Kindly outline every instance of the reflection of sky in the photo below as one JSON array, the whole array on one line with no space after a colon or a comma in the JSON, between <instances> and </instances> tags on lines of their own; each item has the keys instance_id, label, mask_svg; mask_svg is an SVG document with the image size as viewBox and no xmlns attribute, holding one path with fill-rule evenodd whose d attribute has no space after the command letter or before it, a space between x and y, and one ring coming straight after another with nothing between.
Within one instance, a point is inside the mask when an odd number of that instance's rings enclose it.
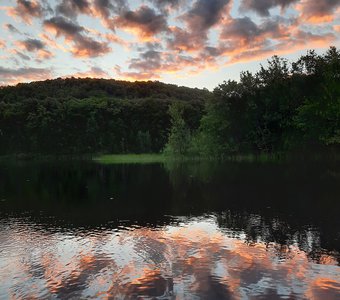
<instances>
[{"instance_id":1,"label":"reflection of sky","mask_svg":"<svg viewBox=\"0 0 340 300\"><path fill-rule=\"evenodd\" d=\"M262 295L275 298L334 299L340 295L340 268L332 255L323 254L318 264L310 260L307 254L296 245L280 245L275 243L247 242L243 237L244 233L219 229L214 216L209 217L185 220L176 225L169 225L157 229L137 226L131 227L123 227L119 230L100 229L91 231L67 232L63 231L51 233L23 221L2 222L0 234L0 280L1 284L0 298L46 298L52 294L60 297L93 298L107 299L112 297L125 299L129 296L171 296L190 299L196 295L208 299L221 299L230 297L234 299L245 299Z\"/></svg>"},{"instance_id":2,"label":"reflection of sky","mask_svg":"<svg viewBox=\"0 0 340 300\"><path fill-rule=\"evenodd\" d=\"M158 7L155 3L173 3L177 1L136 0L122 1L126 6L118 11L112 8L109 11L110 15L107 19L98 13L99 6L93 4L106 1L94 1L54 0L44 1L2 0L0 6L0 84L12 84L23 81L38 80L63 76L115 78L133 80L158 80L181 85L212 88L226 79L238 79L239 73L244 70L256 71L267 58L275 54L284 55L290 59L294 60L307 49L316 48L320 52L332 45L339 46L339 20L340 5L334 1L320 0L288 1L291 5L282 10L278 1L250 0L209 0L181 0L176 8ZM55 28L46 26L46 22L57 16L66 19L67 23L84 27L81 33L56 33ZM127 11L137 14L142 6L147 7L152 17L150 22L146 16L132 20L125 16ZM240 10L241 6L252 2L263 3L269 10L267 15L253 8ZM75 2L89 3L89 9L81 11L71 9L66 4ZM19 7L22 2L38 4L36 9L26 10ZM157 18L161 19L165 24L162 29L149 25ZM40 46L28 47L27 40L40 41ZM76 43L80 36L87 38L87 43ZM182 40L176 39L176 31L186 36ZM62 2L67 9L57 10ZM13 25L12 30L8 29L7 24ZM108 1L114 3L120 1ZM215 51L209 52L209 48Z\"/></svg>"}]
</instances>

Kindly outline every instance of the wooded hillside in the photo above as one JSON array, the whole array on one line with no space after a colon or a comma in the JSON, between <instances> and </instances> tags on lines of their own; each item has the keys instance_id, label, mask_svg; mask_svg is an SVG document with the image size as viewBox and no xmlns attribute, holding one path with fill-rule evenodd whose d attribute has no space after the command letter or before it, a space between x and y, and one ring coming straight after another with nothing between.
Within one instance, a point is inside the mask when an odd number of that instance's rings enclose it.
<instances>
[{"instance_id":1,"label":"wooded hillside","mask_svg":"<svg viewBox=\"0 0 340 300\"><path fill-rule=\"evenodd\" d=\"M177 101L183 102L185 109L185 118L189 127L193 130L198 128L205 101L211 93L206 90L194 89L156 82L129 82L99 79L79 79L72 78L42 81L0 88L0 154L27 153L54 154L72 154L106 152L110 153L149 152L158 152L162 150L167 140L170 123L168 113L169 104Z\"/></svg>"}]
</instances>

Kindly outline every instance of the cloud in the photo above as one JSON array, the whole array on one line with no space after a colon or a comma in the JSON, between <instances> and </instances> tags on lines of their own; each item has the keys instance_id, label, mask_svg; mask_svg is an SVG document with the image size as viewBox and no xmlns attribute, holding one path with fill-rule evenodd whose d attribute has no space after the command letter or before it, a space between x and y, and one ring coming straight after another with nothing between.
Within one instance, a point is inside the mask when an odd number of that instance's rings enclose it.
<instances>
[{"instance_id":1,"label":"cloud","mask_svg":"<svg viewBox=\"0 0 340 300\"><path fill-rule=\"evenodd\" d=\"M269 16L270 14L269 10L276 7L281 7L279 8L283 9L294 3L298 2L300 0L242 0L240 7L240 11L254 11L261 16Z\"/></svg>"},{"instance_id":2,"label":"cloud","mask_svg":"<svg viewBox=\"0 0 340 300\"><path fill-rule=\"evenodd\" d=\"M109 19L109 18L113 12L117 13L128 10L127 1L121 0L94 0L93 2L93 6L97 16L100 16L105 19Z\"/></svg>"},{"instance_id":3,"label":"cloud","mask_svg":"<svg viewBox=\"0 0 340 300\"><path fill-rule=\"evenodd\" d=\"M171 49L179 51L183 51L192 52L201 50L204 45L207 41L208 38L206 32L202 32L198 31L191 32L187 30L183 29L179 27L172 27L170 28L171 32L171 36L168 40L168 47Z\"/></svg>"},{"instance_id":4,"label":"cloud","mask_svg":"<svg viewBox=\"0 0 340 300\"><path fill-rule=\"evenodd\" d=\"M109 28L110 30L115 31L115 21L111 14L114 14L119 15L123 12L129 10L127 1L123 0L93 0L93 8L92 12L95 17L100 18L105 27Z\"/></svg>"},{"instance_id":5,"label":"cloud","mask_svg":"<svg viewBox=\"0 0 340 300\"><path fill-rule=\"evenodd\" d=\"M2 49L6 48L6 42L4 40L0 39L0 49Z\"/></svg>"},{"instance_id":6,"label":"cloud","mask_svg":"<svg viewBox=\"0 0 340 300\"><path fill-rule=\"evenodd\" d=\"M162 51L164 50L157 51L150 47L144 51L140 52L138 57L129 60L128 65L129 71L123 72L119 66L114 69L119 77L126 80L152 80L161 78L162 75L167 74L173 74L181 72L186 72L193 75L203 70L215 67L217 63L216 57L209 57L203 52L196 56L177 54L170 52Z\"/></svg>"},{"instance_id":7,"label":"cloud","mask_svg":"<svg viewBox=\"0 0 340 300\"><path fill-rule=\"evenodd\" d=\"M17 41L16 44L18 47L26 51L36 53L37 55L38 60L43 60L52 58L55 55L45 48L45 44L41 41L37 39L29 39L31 38L21 41ZM23 56L18 53L20 57L25 59L24 56Z\"/></svg>"},{"instance_id":8,"label":"cloud","mask_svg":"<svg viewBox=\"0 0 340 300\"><path fill-rule=\"evenodd\" d=\"M272 20L266 21L258 25L252 21L249 17L245 17L241 18L236 18L228 20L225 24L220 36L221 40L228 40L232 43L240 45L241 44L250 48L252 44L261 42L265 42L267 38L271 38L277 40L283 37L289 37L289 32L288 27L282 24L282 21L276 21ZM293 27L289 28L292 29Z\"/></svg>"},{"instance_id":9,"label":"cloud","mask_svg":"<svg viewBox=\"0 0 340 300\"><path fill-rule=\"evenodd\" d=\"M8 8L7 12L9 16L17 17L22 19L22 20L28 24L31 24L33 18L40 18L44 15L44 10L40 3L36 1L22 0L18 0L16 1L16 5L17 6Z\"/></svg>"},{"instance_id":10,"label":"cloud","mask_svg":"<svg viewBox=\"0 0 340 300\"><path fill-rule=\"evenodd\" d=\"M84 78L108 78L110 77L108 73L99 67L91 67L90 70L82 72L78 72L66 77Z\"/></svg>"},{"instance_id":11,"label":"cloud","mask_svg":"<svg viewBox=\"0 0 340 300\"><path fill-rule=\"evenodd\" d=\"M257 60L265 59L273 55L283 55L296 52L297 51L308 48L308 49L315 48L323 48L327 47L334 42L335 38L334 34L330 33L324 34L315 34L307 31L303 31L298 28L292 28L289 36L278 39L274 45L270 43L262 43L264 44L240 48L237 52L230 49L226 50L224 54L229 56L229 60L227 65L236 63L247 62Z\"/></svg>"},{"instance_id":12,"label":"cloud","mask_svg":"<svg viewBox=\"0 0 340 300\"><path fill-rule=\"evenodd\" d=\"M25 39L27 40L17 42L18 45L22 48L30 52L31 52L43 49L46 46L40 40L36 39Z\"/></svg>"},{"instance_id":13,"label":"cloud","mask_svg":"<svg viewBox=\"0 0 340 300\"><path fill-rule=\"evenodd\" d=\"M44 80L48 79L52 77L52 73L50 69L40 68L23 67L21 68L15 69L5 68L0 66L0 85L7 85L14 84L25 81L29 81Z\"/></svg>"},{"instance_id":14,"label":"cloud","mask_svg":"<svg viewBox=\"0 0 340 300\"><path fill-rule=\"evenodd\" d=\"M112 43L118 44L126 48L128 48L130 47L130 43L121 38L116 35L112 34L106 34L102 35L106 40Z\"/></svg>"},{"instance_id":15,"label":"cloud","mask_svg":"<svg viewBox=\"0 0 340 300\"><path fill-rule=\"evenodd\" d=\"M187 23L190 30L193 31L197 31L204 32L219 22L224 12L228 16L228 12L226 9L227 4L229 4L230 0L197 0L194 4L192 9L182 16L181 19Z\"/></svg>"},{"instance_id":16,"label":"cloud","mask_svg":"<svg viewBox=\"0 0 340 300\"><path fill-rule=\"evenodd\" d=\"M57 37L62 36L66 37L68 39L72 39L79 34L84 31L84 27L78 25L64 18L65 17L54 17L48 20L44 20L44 27L49 31L55 34Z\"/></svg>"},{"instance_id":17,"label":"cloud","mask_svg":"<svg viewBox=\"0 0 340 300\"><path fill-rule=\"evenodd\" d=\"M286 43L291 39L299 24L293 19L285 19L279 17L275 19L267 19L258 25L248 17L244 17L242 18L231 18L224 21L221 33L219 39L219 43L215 52L221 56L227 57L229 62L234 62L243 58L250 53L254 53L254 61L258 58L261 53L275 52L277 45L283 42Z\"/></svg>"},{"instance_id":18,"label":"cloud","mask_svg":"<svg viewBox=\"0 0 340 300\"><path fill-rule=\"evenodd\" d=\"M138 70L144 73L149 70L156 70L160 69L162 60L161 55L162 53L158 51L153 50L149 50L141 54L138 59L132 59L130 62L129 68L132 69Z\"/></svg>"},{"instance_id":19,"label":"cloud","mask_svg":"<svg viewBox=\"0 0 340 300\"><path fill-rule=\"evenodd\" d=\"M170 10L179 8L180 4L184 1L182 0L149 0L149 2L150 2L154 5L160 10L168 13L169 11Z\"/></svg>"},{"instance_id":20,"label":"cloud","mask_svg":"<svg viewBox=\"0 0 340 300\"><path fill-rule=\"evenodd\" d=\"M14 51L13 49L13 53L20 57L22 60L26 60L27 61L31 60L31 59L28 55L24 54L21 52L15 49Z\"/></svg>"},{"instance_id":21,"label":"cloud","mask_svg":"<svg viewBox=\"0 0 340 300\"><path fill-rule=\"evenodd\" d=\"M84 14L91 14L91 10L90 3L86 0L62 0L62 1L56 8L57 13L63 14L65 16L73 18L74 17L81 13Z\"/></svg>"},{"instance_id":22,"label":"cloud","mask_svg":"<svg viewBox=\"0 0 340 300\"><path fill-rule=\"evenodd\" d=\"M43 49L37 52L37 61L40 62L43 60L45 60L50 59L54 57L54 54L51 52L45 49Z\"/></svg>"},{"instance_id":23,"label":"cloud","mask_svg":"<svg viewBox=\"0 0 340 300\"><path fill-rule=\"evenodd\" d=\"M161 45L157 43L152 43L148 42L145 47L139 50L140 52L138 58L133 58L128 61L128 65L129 71L127 72L122 72L120 67L116 65L115 70L120 78L128 80L143 80L158 79L161 75L157 74L159 69L160 70L162 66L162 62L164 53L162 52Z\"/></svg>"},{"instance_id":24,"label":"cloud","mask_svg":"<svg viewBox=\"0 0 340 300\"><path fill-rule=\"evenodd\" d=\"M111 1L107 0L94 0L94 2L93 3L95 12L98 17L101 17L106 20L110 17L111 13L111 12L114 8L114 7Z\"/></svg>"},{"instance_id":25,"label":"cloud","mask_svg":"<svg viewBox=\"0 0 340 300\"><path fill-rule=\"evenodd\" d=\"M241 18L231 18L224 20L222 27L218 45L214 47L206 47L205 52L207 56L218 55L217 61L222 61L222 57L228 60L223 65L227 65L265 59L273 55L283 55L296 52L303 49L316 47L321 48L327 47L335 41L335 35L331 32L322 34L318 34L305 30L301 29L298 20L294 19L285 19L281 17L266 19L258 24L248 17Z\"/></svg>"},{"instance_id":26,"label":"cloud","mask_svg":"<svg viewBox=\"0 0 340 300\"><path fill-rule=\"evenodd\" d=\"M260 35L263 30L261 30L249 17L245 17L243 18L237 18L233 19L229 22L227 24L224 28L221 35L221 38L226 39L243 39L248 41L250 40L256 36Z\"/></svg>"},{"instance_id":27,"label":"cloud","mask_svg":"<svg viewBox=\"0 0 340 300\"><path fill-rule=\"evenodd\" d=\"M229 17L229 10L227 6L230 2L229 0L197 0L191 9L178 18L186 23L186 28L177 27L171 27L172 37L168 38L168 47L176 50L185 51L197 51L205 47L208 40L208 31L214 26L220 23L223 17Z\"/></svg>"},{"instance_id":28,"label":"cloud","mask_svg":"<svg viewBox=\"0 0 340 300\"><path fill-rule=\"evenodd\" d=\"M91 29L87 28L86 31L93 36L97 36L96 37L107 41L108 42L118 44L125 47L129 48L131 44L130 42L125 40L117 35L113 33L103 33L100 31L93 29Z\"/></svg>"},{"instance_id":29,"label":"cloud","mask_svg":"<svg viewBox=\"0 0 340 300\"><path fill-rule=\"evenodd\" d=\"M16 27L11 24L5 24L4 26L6 29L12 33L17 34L21 34L21 33Z\"/></svg>"},{"instance_id":30,"label":"cloud","mask_svg":"<svg viewBox=\"0 0 340 300\"><path fill-rule=\"evenodd\" d=\"M95 57L103 55L109 53L111 49L108 44L108 42L100 42L95 40L90 37L85 35L86 29L83 27L78 25L63 17L59 16L60 17L54 17L44 22L44 27L53 34L57 37L64 36L67 42L72 44L71 53L76 57Z\"/></svg>"},{"instance_id":31,"label":"cloud","mask_svg":"<svg viewBox=\"0 0 340 300\"><path fill-rule=\"evenodd\" d=\"M39 36L47 46L54 49L58 49L64 52L68 52L68 50L63 43L59 43L56 39L52 37L47 33L40 33Z\"/></svg>"},{"instance_id":32,"label":"cloud","mask_svg":"<svg viewBox=\"0 0 340 300\"><path fill-rule=\"evenodd\" d=\"M123 12L121 15L115 18L115 23L117 27L122 28L128 31L135 33L142 40L149 40L156 35L160 33L168 30L168 26L166 17L162 14L157 14L154 9L147 6L141 6L135 11L131 11L131 10Z\"/></svg>"},{"instance_id":33,"label":"cloud","mask_svg":"<svg viewBox=\"0 0 340 300\"><path fill-rule=\"evenodd\" d=\"M93 58L99 56L109 53L111 49L106 42L99 42L89 37L80 35L74 40L74 45L71 50L74 56L79 57L89 57Z\"/></svg>"},{"instance_id":34,"label":"cloud","mask_svg":"<svg viewBox=\"0 0 340 300\"><path fill-rule=\"evenodd\" d=\"M114 69L117 75L120 80L133 81L144 81L160 79L161 78L160 74L147 72L144 73L139 71L129 71L125 72L121 71L121 67L120 66L116 66Z\"/></svg>"},{"instance_id":35,"label":"cloud","mask_svg":"<svg viewBox=\"0 0 340 300\"><path fill-rule=\"evenodd\" d=\"M302 19L308 22L317 24L324 22L333 22L335 15L339 12L340 4L340 0L303 0L296 6L298 11L300 11Z\"/></svg>"}]
</instances>

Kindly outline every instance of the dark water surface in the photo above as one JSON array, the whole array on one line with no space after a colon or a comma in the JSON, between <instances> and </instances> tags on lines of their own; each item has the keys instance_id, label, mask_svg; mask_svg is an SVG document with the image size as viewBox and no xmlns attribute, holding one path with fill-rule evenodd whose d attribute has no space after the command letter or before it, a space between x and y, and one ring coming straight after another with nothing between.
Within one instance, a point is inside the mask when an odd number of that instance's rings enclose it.
<instances>
[{"instance_id":1,"label":"dark water surface","mask_svg":"<svg viewBox=\"0 0 340 300\"><path fill-rule=\"evenodd\" d=\"M340 299L340 165L333 162L276 164L272 163L190 163L163 165L101 165L90 162L52 162L46 163L0 163L0 299L324 299Z\"/></svg>"}]
</instances>

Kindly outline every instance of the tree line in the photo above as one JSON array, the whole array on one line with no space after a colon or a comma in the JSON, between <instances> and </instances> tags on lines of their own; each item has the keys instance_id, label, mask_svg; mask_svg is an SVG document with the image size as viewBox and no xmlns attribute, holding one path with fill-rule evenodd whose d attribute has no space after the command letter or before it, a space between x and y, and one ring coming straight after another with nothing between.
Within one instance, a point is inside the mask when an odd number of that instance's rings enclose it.
<instances>
[{"instance_id":1,"label":"tree line","mask_svg":"<svg viewBox=\"0 0 340 300\"><path fill-rule=\"evenodd\" d=\"M169 111L171 116L172 126L166 148L169 153L184 155L224 156L242 154L277 153L295 153L322 152L326 150L338 151L340 144L340 52L333 46L325 53L319 56L313 49L293 63L289 63L286 59L275 56L268 61L267 66L262 66L257 73L241 72L239 82L232 80L226 81L215 88L212 95L206 103L206 109L201 119L199 129L192 132L182 117L184 108L181 103L174 103Z\"/></svg>"},{"instance_id":2,"label":"tree line","mask_svg":"<svg viewBox=\"0 0 340 300\"><path fill-rule=\"evenodd\" d=\"M74 78L50 80L0 88L0 155L22 153L45 154L124 153L147 153L164 152L171 155L190 155L218 157L237 154L317 151L327 149L339 150L340 138L340 51L331 46L326 53L319 55L313 50L309 51L295 62L289 63L286 59L274 56L254 74L247 71L241 73L239 81L229 80L221 84L211 92L205 89L194 89L156 82L129 82L99 79L78 79Z\"/></svg>"}]
</instances>

